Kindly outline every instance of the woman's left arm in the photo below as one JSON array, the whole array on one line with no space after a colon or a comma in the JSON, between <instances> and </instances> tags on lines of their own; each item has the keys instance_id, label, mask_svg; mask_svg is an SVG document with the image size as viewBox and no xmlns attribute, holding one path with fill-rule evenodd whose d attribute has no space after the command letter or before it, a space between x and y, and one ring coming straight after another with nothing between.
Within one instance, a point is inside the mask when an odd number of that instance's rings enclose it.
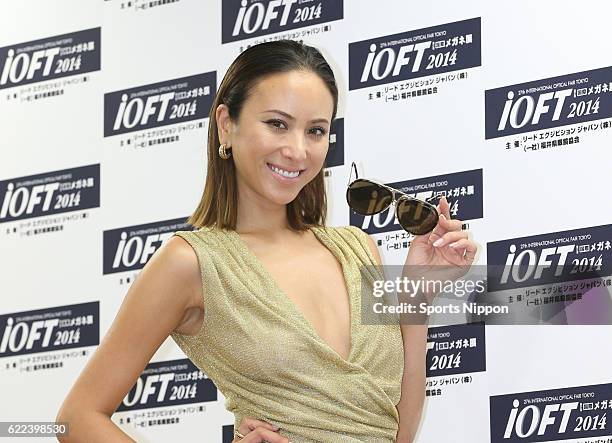
<instances>
[{"instance_id":1,"label":"woman's left arm","mask_svg":"<svg viewBox=\"0 0 612 443\"><path fill-rule=\"evenodd\" d=\"M477 254L478 246L473 240L469 239L468 232L462 229L462 221L455 219L451 219L449 202L443 197L437 207L440 217L437 225L430 233L414 236L411 243L404 267L404 275L410 275L416 270L417 274L425 270L446 270L445 275L453 280L465 275L473 263ZM426 355L428 320L426 314L411 316L412 321L400 322L404 349L404 370L401 387L402 392L397 408L400 419L399 428L396 438L396 443L412 443L419 427L425 398L426 366ZM380 265L382 261L374 240L369 235L370 247ZM427 301L431 301L434 294L423 293L418 295Z\"/></svg>"},{"instance_id":2,"label":"woman's left arm","mask_svg":"<svg viewBox=\"0 0 612 443\"><path fill-rule=\"evenodd\" d=\"M396 438L396 443L413 443L420 423L425 397L427 324L422 325L400 324L404 348L404 371L401 386L401 396L397 408L400 420L398 432Z\"/></svg>"},{"instance_id":3,"label":"woman's left arm","mask_svg":"<svg viewBox=\"0 0 612 443\"><path fill-rule=\"evenodd\" d=\"M400 324L404 350L404 370L402 378L400 400L396 407L400 418L399 430L396 437L396 443L412 443L418 429L425 397L425 381L427 324ZM374 240L368 234L369 246L378 265L382 265L381 257Z\"/></svg>"}]
</instances>

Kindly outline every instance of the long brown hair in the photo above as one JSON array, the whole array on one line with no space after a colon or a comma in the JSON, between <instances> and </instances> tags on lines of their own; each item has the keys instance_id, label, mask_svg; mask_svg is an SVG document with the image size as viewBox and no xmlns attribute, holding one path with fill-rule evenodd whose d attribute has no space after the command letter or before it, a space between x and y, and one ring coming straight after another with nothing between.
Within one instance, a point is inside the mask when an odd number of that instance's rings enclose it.
<instances>
[{"instance_id":1,"label":"long brown hair","mask_svg":"<svg viewBox=\"0 0 612 443\"><path fill-rule=\"evenodd\" d=\"M254 45L242 52L229 67L218 89L209 114L207 175L203 194L195 211L186 221L195 228L214 226L225 229L235 229L237 216L237 196L236 173L233 157L225 160L219 156L218 151L220 144L216 119L216 109L221 104L227 105L231 121L237 121L244 103L258 80L267 75L295 70L306 70L317 74L324 82L332 95L334 103L332 122L336 117L338 98L338 92L333 71L321 53L315 48L293 40L280 40ZM325 225L327 205L322 168L314 179L304 186L295 199L286 205L289 226L295 230L304 230L311 226Z\"/></svg>"}]
</instances>

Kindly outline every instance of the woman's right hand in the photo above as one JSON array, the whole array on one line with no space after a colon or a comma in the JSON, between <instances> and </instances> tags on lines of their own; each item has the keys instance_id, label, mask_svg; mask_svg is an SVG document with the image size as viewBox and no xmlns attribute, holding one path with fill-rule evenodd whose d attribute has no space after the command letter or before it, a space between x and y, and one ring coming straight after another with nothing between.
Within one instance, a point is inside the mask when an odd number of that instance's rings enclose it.
<instances>
[{"instance_id":1,"label":"woman's right hand","mask_svg":"<svg viewBox=\"0 0 612 443\"><path fill-rule=\"evenodd\" d=\"M241 421L237 430L240 434L244 435L244 438L240 438L236 436L232 443L292 443L289 439L278 434L279 428L267 422L248 417L244 417Z\"/></svg>"}]
</instances>

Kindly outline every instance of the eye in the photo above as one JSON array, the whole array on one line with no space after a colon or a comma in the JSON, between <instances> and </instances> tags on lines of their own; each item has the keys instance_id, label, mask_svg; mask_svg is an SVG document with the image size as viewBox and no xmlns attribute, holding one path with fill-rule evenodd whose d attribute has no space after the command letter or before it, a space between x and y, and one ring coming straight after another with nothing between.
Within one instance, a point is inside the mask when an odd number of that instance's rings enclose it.
<instances>
[{"instance_id":1,"label":"eye","mask_svg":"<svg viewBox=\"0 0 612 443\"><path fill-rule=\"evenodd\" d=\"M320 127L314 127L316 128L312 128L312 130L317 130L321 131L319 133L315 133L315 135L317 138L322 137L325 135L326 135L327 131L324 128Z\"/></svg>"},{"instance_id":2,"label":"eye","mask_svg":"<svg viewBox=\"0 0 612 443\"><path fill-rule=\"evenodd\" d=\"M285 123L281 120L268 120L270 121L266 121L266 123L271 125L278 131L282 130L283 129L276 125L285 125Z\"/></svg>"}]
</instances>

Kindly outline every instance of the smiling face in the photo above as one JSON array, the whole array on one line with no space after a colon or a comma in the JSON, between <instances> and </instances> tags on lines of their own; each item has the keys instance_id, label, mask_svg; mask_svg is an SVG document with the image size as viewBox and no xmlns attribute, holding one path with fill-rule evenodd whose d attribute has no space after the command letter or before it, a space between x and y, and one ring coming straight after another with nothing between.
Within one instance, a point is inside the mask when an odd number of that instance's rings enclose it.
<instances>
[{"instance_id":1,"label":"smiling face","mask_svg":"<svg viewBox=\"0 0 612 443\"><path fill-rule=\"evenodd\" d=\"M285 205L295 199L302 188L316 176L323 166L329 145L329 130L334 104L332 95L324 82L315 73L296 70L267 76L257 82L243 106L238 121L231 122L226 105L219 105L216 112L220 141L229 145L236 169L239 200L246 198L260 198L278 205Z\"/></svg>"}]
</instances>

